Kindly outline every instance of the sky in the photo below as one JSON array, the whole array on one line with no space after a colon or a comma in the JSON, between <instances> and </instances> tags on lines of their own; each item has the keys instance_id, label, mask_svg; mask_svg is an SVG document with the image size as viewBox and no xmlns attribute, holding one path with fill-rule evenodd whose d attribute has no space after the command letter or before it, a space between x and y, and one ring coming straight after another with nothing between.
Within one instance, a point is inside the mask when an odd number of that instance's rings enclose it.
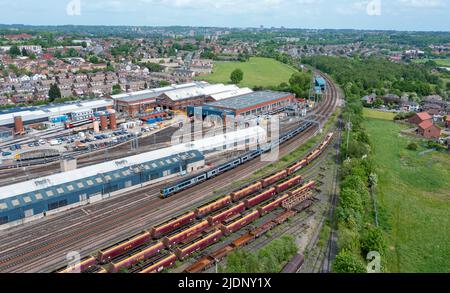
<instances>
[{"instance_id":1,"label":"sky","mask_svg":"<svg viewBox=\"0 0 450 293\"><path fill-rule=\"evenodd\" d=\"M450 0L17 0L0 0L0 24L61 25L67 24L88 25L96 25L169 26L173 25L194 26L239 27L275 27L321 29L325 28L338 29L416 30L423 31L450 31Z\"/></svg>"}]
</instances>

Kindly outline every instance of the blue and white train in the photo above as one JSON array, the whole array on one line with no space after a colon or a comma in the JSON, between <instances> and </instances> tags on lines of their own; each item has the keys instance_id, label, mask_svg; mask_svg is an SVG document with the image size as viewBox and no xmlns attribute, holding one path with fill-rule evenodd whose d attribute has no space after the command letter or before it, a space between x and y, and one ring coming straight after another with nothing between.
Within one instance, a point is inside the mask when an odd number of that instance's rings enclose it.
<instances>
[{"instance_id":1,"label":"blue and white train","mask_svg":"<svg viewBox=\"0 0 450 293\"><path fill-rule=\"evenodd\" d=\"M277 146L282 144L294 137L310 128L314 124L311 122L304 122L297 128L283 135L278 139L256 150L248 152L240 157L236 158L213 169L179 181L163 188L160 192L160 198L167 198L177 193L192 187L235 168L262 155L263 154L268 152Z\"/></svg>"}]
</instances>

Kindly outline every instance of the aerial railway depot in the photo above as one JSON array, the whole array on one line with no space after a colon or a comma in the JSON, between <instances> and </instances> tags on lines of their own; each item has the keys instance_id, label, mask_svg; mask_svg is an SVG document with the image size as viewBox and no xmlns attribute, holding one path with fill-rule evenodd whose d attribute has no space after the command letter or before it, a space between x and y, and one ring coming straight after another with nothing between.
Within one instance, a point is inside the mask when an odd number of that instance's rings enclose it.
<instances>
[{"instance_id":1,"label":"aerial railway depot","mask_svg":"<svg viewBox=\"0 0 450 293\"><path fill-rule=\"evenodd\" d=\"M183 260L194 252L200 251L217 242L222 237L230 236L253 222L257 219L266 215L276 209L283 207L283 203L290 198L300 195L304 196L302 202L311 198L311 192L317 184L313 181L300 184L301 177L294 175L291 179L278 176L282 171L267 177L251 185L198 208L194 212L190 212L160 225L152 228L150 232L145 231L134 237L99 252L97 256L97 262L86 268L84 261L75 268L58 270L64 274L71 270L89 270L93 267L101 270L106 269L97 267L107 262L111 262L106 267L109 272L114 273L124 270L134 270L132 266L137 265L140 272L153 273L169 268L173 265L176 259ZM258 229L250 233L250 238L239 245L247 243L252 238L260 237L263 233L284 222L293 214L287 213L264 225L262 229ZM320 154L333 142L333 133L329 133L321 144L306 157L307 162L304 167L313 162L317 157L317 150ZM265 186L270 188L266 191L258 194L263 188L262 182L266 183L270 181L273 183ZM173 253L164 252L161 256L157 256L163 249L167 249ZM105 258L105 255L120 255L115 260L111 257ZM151 236L157 240L152 243ZM145 260L154 260L146 264ZM203 220L209 214L208 220ZM142 262L149 266L145 268ZM273 181L276 176L279 180ZM277 193L279 198L274 199ZM235 206L230 207L233 201ZM141 247L141 251L135 251ZM92 257L86 260L92 261ZM235 243L233 248L238 247Z\"/></svg>"},{"instance_id":2,"label":"aerial railway depot","mask_svg":"<svg viewBox=\"0 0 450 293\"><path fill-rule=\"evenodd\" d=\"M284 201L294 195L295 187L301 183L301 177L293 174L317 159L331 140L329 135L327 143L322 144L305 158L286 169L278 171L271 175L248 185L204 206L199 206L190 212L158 226L151 227L146 231L134 236L130 236L125 240L116 245L112 245L94 254L95 264L81 271L102 273L106 271L117 272L122 269L131 272L156 272L172 266L176 259L185 260L195 252L199 252L213 244L219 242L222 237L227 237L242 229L247 225L281 207ZM310 122L300 122L299 126L281 136L278 141L272 141L265 147L257 149L203 173L199 173L203 180L195 180L197 175L187 180L166 184L161 190L161 198L175 197L195 189L205 182L248 163L274 147L292 143L300 135L313 134L317 132L317 125ZM331 92L326 100L326 106L316 111L314 118L323 123L334 107L335 93ZM149 161L131 161L120 172L129 170L136 175L142 173L140 166L153 163ZM204 163L204 158L199 157L193 161L194 166L191 171L195 173ZM200 153L210 148L214 148L222 142L216 144L200 144L204 149L199 149ZM242 138L243 144L248 144L247 140L250 133L255 136L255 131L251 128ZM142 181L132 181L131 187L142 188ZM315 187L308 182L304 182L309 190ZM263 111L274 109L267 106ZM3 263L0 259L0 271ZM181 171L188 171L187 166ZM128 189L130 184L124 185ZM7 269L11 266L2 266ZM186 152L183 150L178 154Z\"/></svg>"}]
</instances>

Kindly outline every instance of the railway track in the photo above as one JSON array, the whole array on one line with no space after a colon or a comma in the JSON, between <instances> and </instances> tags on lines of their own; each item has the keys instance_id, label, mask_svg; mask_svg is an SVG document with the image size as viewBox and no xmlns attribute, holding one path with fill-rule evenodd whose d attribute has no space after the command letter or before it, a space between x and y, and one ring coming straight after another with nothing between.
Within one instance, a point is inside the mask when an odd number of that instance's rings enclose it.
<instances>
[{"instance_id":1,"label":"railway track","mask_svg":"<svg viewBox=\"0 0 450 293\"><path fill-rule=\"evenodd\" d=\"M0 250L7 252L0 258L0 271L5 272L35 271L52 270L63 261L66 253L72 250L77 250L84 254L91 253L97 249L110 243L119 236L124 238L138 232L167 218L176 213L189 209L198 204L211 199L211 194L215 189L224 187L238 179L242 179L269 163L257 161L258 162L241 166L235 169L233 173L224 174L202 185L190 189L162 202L158 197L159 188L153 186L144 188L112 200L104 204L91 207L78 208L66 214L45 220L21 229L15 229L3 236L0 245ZM281 154L283 155L291 152L318 130L313 127L300 137L289 142L281 147ZM327 95L323 105L314 115L324 115L317 120L326 121L325 114L331 114L335 104L335 94L331 91ZM153 211L148 213L148 209Z\"/></svg>"}]
</instances>

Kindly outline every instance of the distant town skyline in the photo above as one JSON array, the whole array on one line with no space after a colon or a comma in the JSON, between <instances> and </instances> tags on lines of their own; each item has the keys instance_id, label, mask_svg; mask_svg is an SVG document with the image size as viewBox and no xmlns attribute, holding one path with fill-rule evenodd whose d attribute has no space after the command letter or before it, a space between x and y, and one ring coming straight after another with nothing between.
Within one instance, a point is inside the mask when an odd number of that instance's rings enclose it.
<instances>
[{"instance_id":1,"label":"distant town skyline","mask_svg":"<svg viewBox=\"0 0 450 293\"><path fill-rule=\"evenodd\" d=\"M0 0L0 8L2 15L0 23L7 24L50 25L118 25L141 26L172 26L177 25L188 26L229 27L276 27L318 29L346 29L428 31L450 31L450 24L448 17L450 10L450 1L442 0L283 0L118 0L42 0L38 1L28 0L14 1Z\"/></svg>"}]
</instances>

